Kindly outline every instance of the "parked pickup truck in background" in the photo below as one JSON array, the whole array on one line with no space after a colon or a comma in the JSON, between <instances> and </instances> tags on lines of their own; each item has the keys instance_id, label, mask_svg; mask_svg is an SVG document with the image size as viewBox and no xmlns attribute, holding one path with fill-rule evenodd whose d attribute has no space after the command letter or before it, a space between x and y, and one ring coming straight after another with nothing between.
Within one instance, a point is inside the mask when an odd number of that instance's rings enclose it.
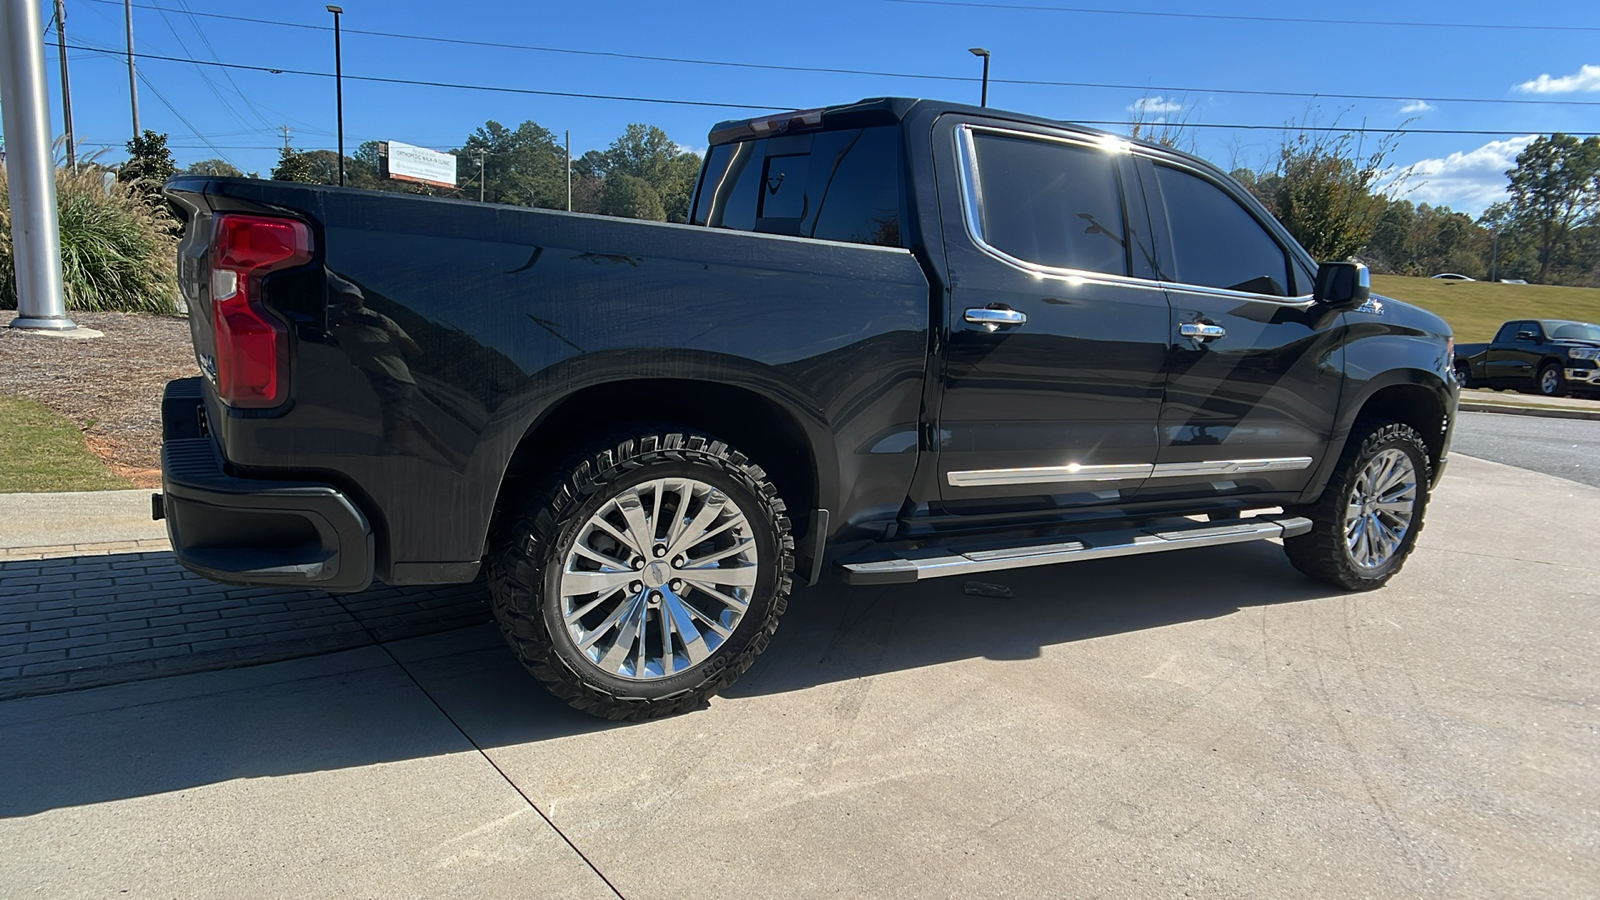
<instances>
[{"instance_id":1,"label":"parked pickup truck in background","mask_svg":"<svg viewBox=\"0 0 1600 900\"><path fill-rule=\"evenodd\" d=\"M1483 387L1539 393L1548 396L1563 396L1570 390L1600 391L1600 325L1562 320L1512 320L1504 323L1490 343L1461 344L1456 347L1454 365L1457 379L1463 387Z\"/></svg>"},{"instance_id":2,"label":"parked pickup truck in background","mask_svg":"<svg viewBox=\"0 0 1600 900\"><path fill-rule=\"evenodd\" d=\"M287 183L181 175L166 187L185 224L179 268L204 378L173 382L165 399L164 492L157 504L182 564L218 581L355 591L378 579L391 584L468 582L484 571L499 627L529 672L572 706L610 718L644 718L690 709L733 681L768 643L796 581L883 584L1280 537L1295 567L1344 590L1374 589L1398 571L1416 541L1431 488L1444 470L1457 399L1446 324L1426 311L1371 296L1364 266L1315 262L1245 190L1209 164L1180 152L1042 118L928 101L887 99L716 125L686 226Z\"/></svg>"}]
</instances>

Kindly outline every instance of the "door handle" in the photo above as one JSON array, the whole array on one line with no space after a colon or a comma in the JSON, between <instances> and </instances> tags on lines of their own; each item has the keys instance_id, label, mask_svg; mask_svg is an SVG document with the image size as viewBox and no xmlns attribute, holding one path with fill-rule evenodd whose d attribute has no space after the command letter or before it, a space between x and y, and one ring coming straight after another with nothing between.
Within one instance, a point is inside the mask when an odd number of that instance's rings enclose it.
<instances>
[{"instance_id":1,"label":"door handle","mask_svg":"<svg viewBox=\"0 0 1600 900\"><path fill-rule=\"evenodd\" d=\"M1020 326L1026 323L1027 319L1026 315L1022 312L1007 308L970 308L965 311L964 318L969 323L985 326L991 332L1000 327Z\"/></svg>"},{"instance_id":2,"label":"door handle","mask_svg":"<svg viewBox=\"0 0 1600 900\"><path fill-rule=\"evenodd\" d=\"M1225 337L1227 332L1223 326L1211 324L1197 323L1183 323L1180 327L1180 334L1185 337L1193 338L1202 342Z\"/></svg>"}]
</instances>

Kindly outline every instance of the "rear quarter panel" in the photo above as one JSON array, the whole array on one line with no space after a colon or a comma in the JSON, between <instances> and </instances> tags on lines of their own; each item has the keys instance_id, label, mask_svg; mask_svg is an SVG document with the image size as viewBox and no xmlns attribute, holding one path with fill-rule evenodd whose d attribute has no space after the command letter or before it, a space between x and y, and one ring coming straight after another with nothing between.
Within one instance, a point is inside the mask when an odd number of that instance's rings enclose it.
<instances>
[{"instance_id":1,"label":"rear quarter panel","mask_svg":"<svg viewBox=\"0 0 1600 900\"><path fill-rule=\"evenodd\" d=\"M363 497L381 532L379 578L395 563L446 564L479 559L504 469L515 448L546 411L578 389L619 379L668 378L736 385L756 391L789 412L802 425L817 459L818 498L790 498L790 502L831 508L838 522L898 509L916 466L915 440L928 342L928 283L909 251L341 189L219 180L210 190L315 221L328 315L297 330L290 411L276 419L225 417L224 452L236 466L254 471L324 472ZM402 348L375 355L362 347L378 329ZM610 410L622 423L653 418L648 408Z\"/></svg>"}]
</instances>

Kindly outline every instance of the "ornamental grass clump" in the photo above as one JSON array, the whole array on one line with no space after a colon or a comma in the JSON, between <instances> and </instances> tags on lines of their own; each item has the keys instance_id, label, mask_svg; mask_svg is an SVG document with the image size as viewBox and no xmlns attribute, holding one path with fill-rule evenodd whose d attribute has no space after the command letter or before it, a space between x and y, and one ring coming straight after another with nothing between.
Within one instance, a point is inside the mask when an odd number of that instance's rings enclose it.
<instances>
[{"instance_id":1,"label":"ornamental grass clump","mask_svg":"<svg viewBox=\"0 0 1600 900\"><path fill-rule=\"evenodd\" d=\"M110 181L103 166L81 164L77 173L58 167L56 174L62 261L67 307L72 310L171 313L176 310L176 227L166 209L151 204L135 185ZM17 303L8 180L0 170L0 309L17 309Z\"/></svg>"}]
</instances>

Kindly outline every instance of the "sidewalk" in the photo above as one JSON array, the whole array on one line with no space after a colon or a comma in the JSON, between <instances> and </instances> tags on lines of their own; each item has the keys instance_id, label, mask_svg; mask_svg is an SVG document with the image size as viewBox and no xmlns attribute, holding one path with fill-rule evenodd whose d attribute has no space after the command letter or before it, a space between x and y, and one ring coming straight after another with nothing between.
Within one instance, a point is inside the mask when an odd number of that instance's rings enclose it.
<instances>
[{"instance_id":1,"label":"sidewalk","mask_svg":"<svg viewBox=\"0 0 1600 900\"><path fill-rule=\"evenodd\" d=\"M1470 412L1485 412L1558 418L1600 420L1600 401L1574 397L1557 398L1511 392L1502 392L1484 389L1463 390L1460 394L1459 410Z\"/></svg>"},{"instance_id":2,"label":"sidewalk","mask_svg":"<svg viewBox=\"0 0 1600 900\"><path fill-rule=\"evenodd\" d=\"M162 523L151 521L149 491L66 494L0 494L0 700L63 690L301 657L479 624L490 619L484 583L396 588L378 585L358 594L332 595L322 591L224 586L188 573L173 561Z\"/></svg>"}]
</instances>

